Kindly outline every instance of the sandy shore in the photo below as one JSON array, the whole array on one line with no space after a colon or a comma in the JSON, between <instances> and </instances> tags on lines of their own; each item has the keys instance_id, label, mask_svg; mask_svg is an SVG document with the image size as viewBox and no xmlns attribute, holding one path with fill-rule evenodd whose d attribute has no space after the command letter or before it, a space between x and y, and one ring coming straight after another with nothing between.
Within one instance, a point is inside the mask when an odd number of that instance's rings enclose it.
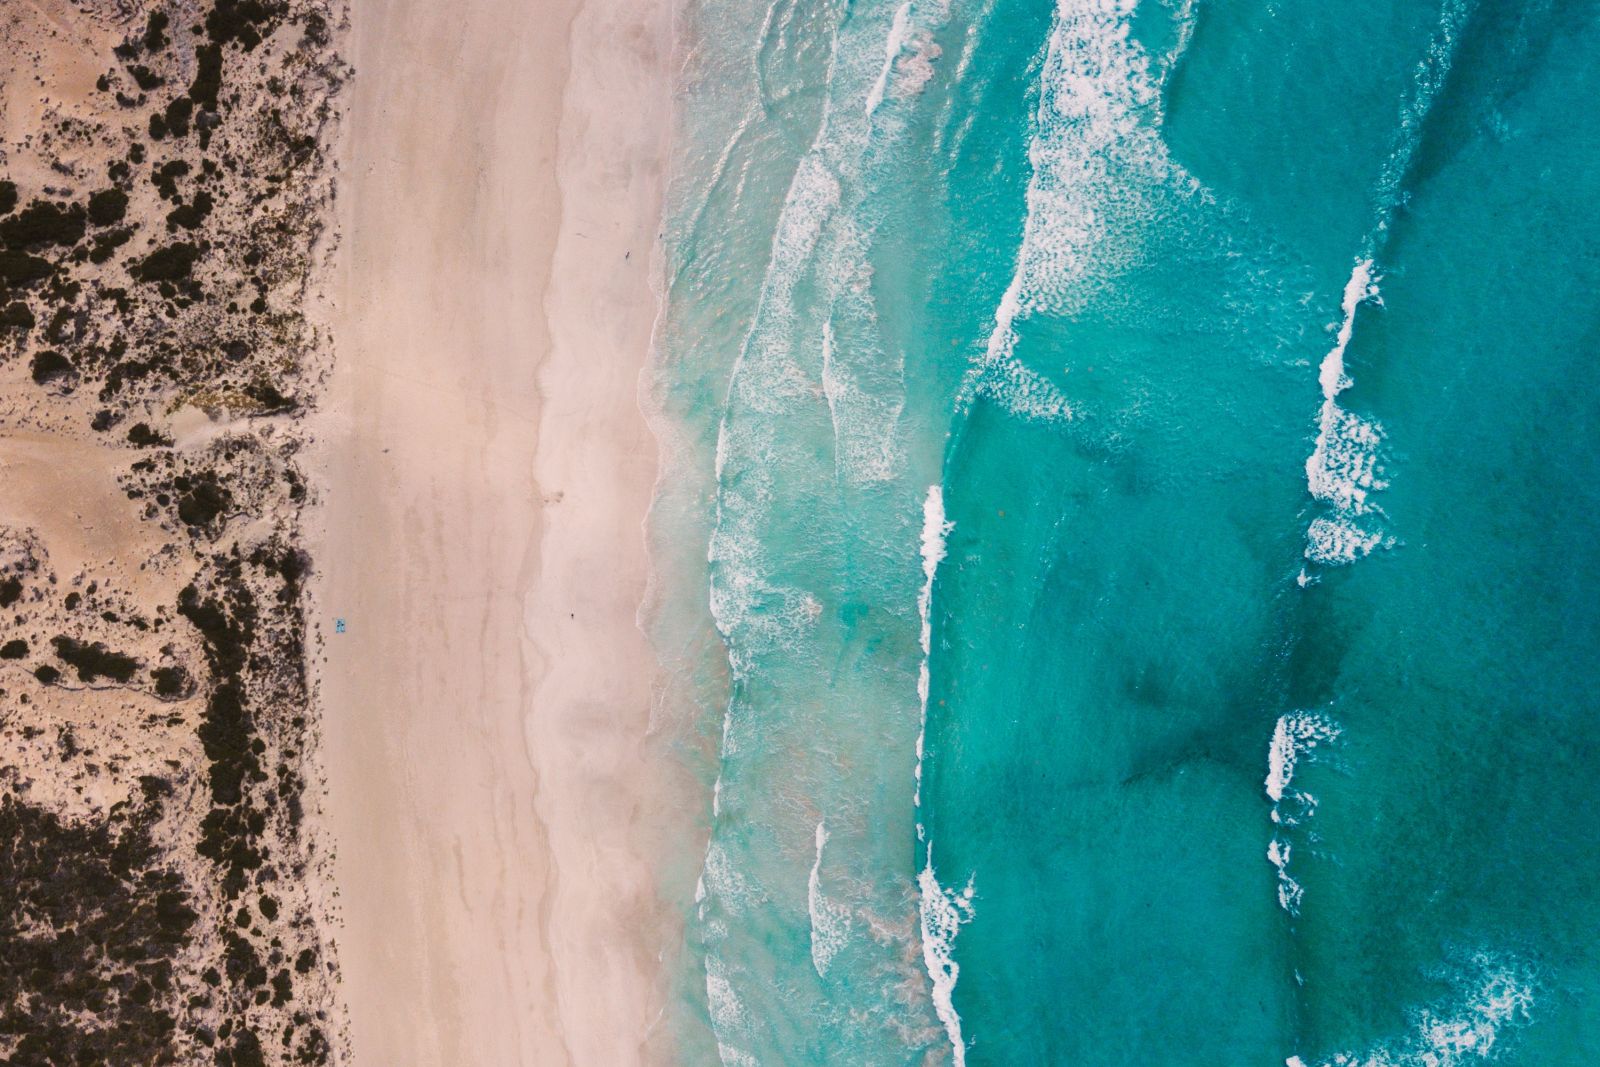
<instances>
[{"instance_id":1,"label":"sandy shore","mask_svg":"<svg viewBox=\"0 0 1600 1067\"><path fill-rule=\"evenodd\" d=\"M635 397L657 307L649 284L669 126L671 14L668 2L354 0L348 51L357 73L347 103L339 193L341 248L331 295L337 366L319 431L316 623L324 639L320 677L330 824L344 927L338 943L356 1064L381 1066L641 1063L649 1029L660 1010L660 914L639 827L652 776L644 751L655 665L634 620L647 578L642 524L656 467L652 442Z\"/></svg>"}]
</instances>

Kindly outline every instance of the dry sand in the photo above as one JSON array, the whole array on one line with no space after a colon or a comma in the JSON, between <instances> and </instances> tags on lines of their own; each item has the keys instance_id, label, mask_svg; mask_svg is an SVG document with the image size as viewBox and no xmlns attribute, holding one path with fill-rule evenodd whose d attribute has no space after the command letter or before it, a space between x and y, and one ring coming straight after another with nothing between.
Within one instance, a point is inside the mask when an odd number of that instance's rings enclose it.
<instances>
[{"instance_id":1,"label":"dry sand","mask_svg":"<svg viewBox=\"0 0 1600 1067\"><path fill-rule=\"evenodd\" d=\"M322 530L313 538L329 817L344 926L338 943L356 1064L380 1067L639 1063L662 998L658 959L664 929L639 823L654 780L644 753L655 664L634 619L647 579L643 530L656 456L635 396L657 308L650 281L670 120L672 12L668 1L354 0L347 51L357 73L346 104L338 218L342 244L330 294L337 362L318 436Z\"/></svg>"},{"instance_id":2,"label":"dry sand","mask_svg":"<svg viewBox=\"0 0 1600 1067\"><path fill-rule=\"evenodd\" d=\"M152 0L10 0L0 4L0 306L0 822L0 954L0 1062L339 1062L342 1026L327 949L323 839L302 818L307 751L317 735L305 712L299 583L300 413L314 403L323 350L300 307L318 262L322 211L330 202L327 108L344 77L328 30L331 0L287 0L212 20L205 5Z\"/></svg>"}]
</instances>

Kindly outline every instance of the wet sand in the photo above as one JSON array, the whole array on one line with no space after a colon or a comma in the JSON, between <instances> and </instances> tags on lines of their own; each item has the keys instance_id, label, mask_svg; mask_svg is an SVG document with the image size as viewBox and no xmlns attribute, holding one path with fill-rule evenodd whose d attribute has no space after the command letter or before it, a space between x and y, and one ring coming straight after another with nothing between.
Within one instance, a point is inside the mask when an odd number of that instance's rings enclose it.
<instances>
[{"instance_id":1,"label":"wet sand","mask_svg":"<svg viewBox=\"0 0 1600 1067\"><path fill-rule=\"evenodd\" d=\"M337 362L319 432L320 504L315 601L325 658L319 670L331 835L344 925L338 945L357 1065L625 1064L643 1061L648 1029L661 1009L660 916L639 823L653 780L645 745L655 664L635 619L647 579L642 525L657 464L635 389L657 309L649 273L659 216L672 70L669 6L562 0L534 7L509 0L355 0L348 49L357 73L347 103L338 200L341 247L330 297Z\"/></svg>"}]
</instances>

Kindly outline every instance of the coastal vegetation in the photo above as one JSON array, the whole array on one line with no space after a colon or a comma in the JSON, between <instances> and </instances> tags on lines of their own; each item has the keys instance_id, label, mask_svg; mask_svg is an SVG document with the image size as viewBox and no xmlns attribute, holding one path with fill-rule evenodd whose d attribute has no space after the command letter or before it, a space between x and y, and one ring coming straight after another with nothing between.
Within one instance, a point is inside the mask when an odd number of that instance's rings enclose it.
<instances>
[{"instance_id":1,"label":"coastal vegetation","mask_svg":"<svg viewBox=\"0 0 1600 1067\"><path fill-rule=\"evenodd\" d=\"M314 882L324 861L305 822L316 735L307 680L300 512L308 497L298 458L306 437L296 418L314 401L327 365L321 332L304 310L323 255L335 97L349 73L334 48L344 12L333 0L214 0L197 6L148 0L73 7L82 40L116 39L103 55L79 57L99 68L87 97L52 96L26 141L6 143L0 190L0 370L15 368L9 400L22 415L0 429L0 445L24 430L52 456L92 455L137 517L113 535L127 548L107 558L76 559L44 523L0 526L0 854L0 1058L17 1065L214 1063L222 1067L332 1063L343 1040L325 910ZM15 72L28 73L57 42L21 21L3 30ZM187 443L177 426L198 416L215 430Z\"/></svg>"}]
</instances>

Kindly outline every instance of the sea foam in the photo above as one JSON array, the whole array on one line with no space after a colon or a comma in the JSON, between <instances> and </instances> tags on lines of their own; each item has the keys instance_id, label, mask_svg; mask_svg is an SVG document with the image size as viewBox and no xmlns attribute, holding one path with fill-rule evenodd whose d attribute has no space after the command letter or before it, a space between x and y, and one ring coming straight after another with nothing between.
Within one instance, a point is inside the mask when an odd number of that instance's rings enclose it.
<instances>
[{"instance_id":1,"label":"sea foam","mask_svg":"<svg viewBox=\"0 0 1600 1067\"><path fill-rule=\"evenodd\" d=\"M748 1015L720 961L709 954L705 961L705 982L709 1014L716 1034L719 1058L724 1067L759 1067L759 1060L732 1044L726 1035L748 1029Z\"/></svg>"},{"instance_id":2,"label":"sea foam","mask_svg":"<svg viewBox=\"0 0 1600 1067\"><path fill-rule=\"evenodd\" d=\"M1293 847L1288 837L1289 830L1314 813L1317 801L1313 795L1292 786L1297 766L1320 746L1333 742L1340 734L1339 725L1318 713L1298 711L1280 716L1276 723L1268 752L1268 774L1264 784L1266 795L1274 803L1270 814L1275 830L1267 849L1267 859L1277 871L1279 904L1291 915L1298 915L1305 891L1289 871Z\"/></svg>"},{"instance_id":3,"label":"sea foam","mask_svg":"<svg viewBox=\"0 0 1600 1067\"><path fill-rule=\"evenodd\" d=\"M1493 1058L1510 1032L1530 1021L1535 1000L1532 974L1523 964L1481 952L1451 981L1458 991L1453 1003L1411 1011L1412 1030L1404 1036L1361 1053L1340 1053L1317 1063L1314 1067L1457 1067ZM1298 1055L1287 1058L1285 1067L1312 1067Z\"/></svg>"},{"instance_id":4,"label":"sea foam","mask_svg":"<svg viewBox=\"0 0 1600 1067\"><path fill-rule=\"evenodd\" d=\"M1159 134L1160 84L1176 54L1157 71L1131 34L1134 0L1059 0L1045 55L1029 153L1032 170L1026 192L1026 216L1011 279L996 307L993 330L969 380L968 394L988 396L1013 415L1032 420L1054 421L1072 418L1072 404L1053 381L1027 366L1016 356L1020 324L1034 314L1069 315L1128 263L1137 251L1141 232L1155 210L1156 191L1183 173L1169 156Z\"/></svg>"},{"instance_id":5,"label":"sea foam","mask_svg":"<svg viewBox=\"0 0 1600 1067\"><path fill-rule=\"evenodd\" d=\"M949 16L944 0L908 0L884 31L881 68L875 67L865 41L841 44L844 29L837 30L826 76L827 104L812 143L798 162L780 211L754 318L733 365L716 448L717 507L707 560L712 564L711 609L736 671L762 650L793 648L802 640L817 612L817 599L806 591L774 581L762 534L776 500L779 473L803 454L780 446L780 430L791 435L821 399L833 431L836 470L845 481L866 486L891 480L903 464L896 433L903 407L902 357L885 349L879 334L870 283L873 169L886 161L902 129L889 105L913 97L927 77L915 55L932 62L932 36ZM800 289L809 284L821 289L801 299Z\"/></svg>"},{"instance_id":6,"label":"sea foam","mask_svg":"<svg viewBox=\"0 0 1600 1067\"><path fill-rule=\"evenodd\" d=\"M934 75L934 62L943 54L933 38L933 27L925 24L920 25L912 17L915 0L905 0L896 11L886 43L883 67L866 98L865 113L869 119L875 116L888 96L904 99L918 93ZM937 4L937 22L942 23L948 12L947 5ZM923 7L933 6L924 0Z\"/></svg>"},{"instance_id":7,"label":"sea foam","mask_svg":"<svg viewBox=\"0 0 1600 1067\"><path fill-rule=\"evenodd\" d=\"M823 821L818 821L815 832L815 859L808 878L808 913L810 921L811 955L814 967L819 977L826 977L831 962L844 945L848 936L848 910L842 905L829 899L823 891L821 875L824 849L829 837Z\"/></svg>"},{"instance_id":8,"label":"sea foam","mask_svg":"<svg viewBox=\"0 0 1600 1067\"><path fill-rule=\"evenodd\" d=\"M950 1041L955 1067L964 1067L966 1046L962 1034L961 1019L954 1006L953 997L960 969L954 958L954 944L960 927L972 919L974 886L971 879L960 893L943 887L934 873L930 842L927 846L926 864L918 876L920 929L924 963L931 981L935 1009Z\"/></svg>"},{"instance_id":9,"label":"sea foam","mask_svg":"<svg viewBox=\"0 0 1600 1067\"><path fill-rule=\"evenodd\" d=\"M1380 463L1383 430L1379 422L1356 415L1340 405L1336 398L1353 384L1344 362L1355 331L1358 308L1373 302L1380 303L1376 261L1394 215L1403 199L1403 184L1421 140L1422 126L1452 65L1457 39L1472 5L1464 0L1446 0L1427 50L1413 74L1411 90L1401 107L1394 143L1382 167L1373 191L1375 220L1344 287L1334 343L1320 364L1318 377L1322 398L1315 444L1305 466L1309 493L1323 508L1308 524L1304 554L1308 564L1297 578L1303 588L1316 580L1310 565L1335 566L1350 563L1397 543L1385 530L1386 517L1370 496L1387 486Z\"/></svg>"},{"instance_id":10,"label":"sea foam","mask_svg":"<svg viewBox=\"0 0 1600 1067\"><path fill-rule=\"evenodd\" d=\"M794 908L787 854L775 855L771 841L799 842L795 814L741 786L740 760L764 754L772 724L794 710L761 704L758 670L815 657L824 638L824 602L836 591L824 570L804 565L820 538L834 533L833 495L841 488L877 489L902 473L903 355L884 341L874 305L871 253L884 208L876 199L881 171L894 170L912 110L939 57L935 38L947 15L946 0L911 0L897 11L833 9L822 112L809 145L796 161L775 226L754 312L733 362L716 439L716 505L708 552L711 615L727 650L731 695L726 703L712 827L697 899L711 1023L725 1064L769 1059L765 1024L778 1004L802 1017L835 1010L851 1013L858 1027L899 1025L885 1008L890 991L818 987L809 972L825 978L852 942L854 917L862 913L855 880L830 880L829 826L818 821L802 910ZM794 972L771 972L762 934L809 922L811 968L800 985ZM864 936L858 940L915 974L915 932L907 921L898 952ZM830 799L849 811L866 783L841 780ZM801 524L817 537L796 542L793 535ZM934 1014L925 1001L918 1007L930 1029ZM832 768L812 768L835 781Z\"/></svg>"},{"instance_id":11,"label":"sea foam","mask_svg":"<svg viewBox=\"0 0 1600 1067\"><path fill-rule=\"evenodd\" d=\"M920 724L916 747L914 807L920 809L927 720L931 681L930 662L932 643L932 604L934 584L938 568L946 554L947 536L954 526L945 516L942 486L936 484L929 487L924 500L920 550L924 580L918 598L921 656L917 685L920 713ZM926 836L920 817L916 826L919 840Z\"/></svg>"},{"instance_id":12,"label":"sea foam","mask_svg":"<svg viewBox=\"0 0 1600 1067\"><path fill-rule=\"evenodd\" d=\"M1342 314L1333 345L1319 367L1319 383L1323 397L1314 448L1305 465L1308 488L1313 498L1327 506L1328 513L1313 520L1308 529L1305 557L1315 563L1336 564L1358 560L1386 542L1377 525L1382 513L1368 498L1372 492L1386 487L1377 458L1382 432L1378 424L1355 415L1340 406L1337 397L1352 384L1345 370L1345 355L1353 335L1357 311L1362 304L1379 298L1372 258L1357 259L1342 294ZM1302 572L1302 586L1310 577Z\"/></svg>"},{"instance_id":13,"label":"sea foam","mask_svg":"<svg viewBox=\"0 0 1600 1067\"><path fill-rule=\"evenodd\" d=\"M924 498L920 553L924 581L918 597L922 654L917 686L922 719L916 746L916 789L913 802L918 812L916 827L919 840L925 841L926 863L918 877L920 934L923 960L930 982L935 1011L950 1040L956 1067L965 1063L965 1049L960 1020L953 1003L953 993L960 968L954 958L954 941L961 925L972 917L972 881L960 894L946 889L937 881L932 862L932 842L926 842L926 831L920 814L921 793L930 684L930 661L932 646L932 606L934 585L939 567L946 555L948 535L955 525L946 518L942 485L930 485Z\"/></svg>"}]
</instances>

